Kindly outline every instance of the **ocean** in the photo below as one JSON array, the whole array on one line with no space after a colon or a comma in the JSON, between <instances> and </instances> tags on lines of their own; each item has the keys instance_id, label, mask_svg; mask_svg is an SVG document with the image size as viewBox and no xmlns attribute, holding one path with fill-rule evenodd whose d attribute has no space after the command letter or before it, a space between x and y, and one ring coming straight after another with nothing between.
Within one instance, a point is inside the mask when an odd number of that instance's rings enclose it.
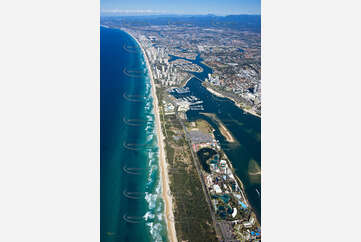
<instances>
[{"instance_id":1,"label":"ocean","mask_svg":"<svg viewBox=\"0 0 361 242\"><path fill-rule=\"evenodd\" d=\"M158 165L158 148L155 122L151 92L151 84L142 52L135 40L126 33L120 30L101 27L100 32L100 146L100 226L102 242L125 241L138 242L147 241L167 241L167 232L164 217L164 205L161 194L162 190Z\"/></svg>"}]
</instances>

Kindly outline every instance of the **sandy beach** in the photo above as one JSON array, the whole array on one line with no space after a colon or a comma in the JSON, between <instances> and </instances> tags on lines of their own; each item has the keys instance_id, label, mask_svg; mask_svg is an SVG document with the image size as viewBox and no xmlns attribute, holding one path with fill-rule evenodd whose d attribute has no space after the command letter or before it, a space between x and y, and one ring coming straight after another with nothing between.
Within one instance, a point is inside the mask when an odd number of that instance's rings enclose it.
<instances>
[{"instance_id":1,"label":"sandy beach","mask_svg":"<svg viewBox=\"0 0 361 242\"><path fill-rule=\"evenodd\" d=\"M199 113L202 114L206 116L211 118L212 119L218 124L220 132L221 132L224 137L225 137L227 141L231 143L236 141L231 133L226 127L220 119L218 119L216 115L211 113L207 113L201 112Z\"/></svg>"},{"instance_id":2,"label":"sandy beach","mask_svg":"<svg viewBox=\"0 0 361 242\"><path fill-rule=\"evenodd\" d=\"M226 98L225 96L219 93L208 87L205 87L208 91L215 95L219 97Z\"/></svg>"},{"instance_id":3,"label":"sandy beach","mask_svg":"<svg viewBox=\"0 0 361 242\"><path fill-rule=\"evenodd\" d=\"M142 46L138 40L131 33L127 32L137 42L141 49L149 72L151 82L152 90L153 102L157 134L158 138L159 154L159 161L161 178L162 188L162 195L165 205L165 218L167 226L168 237L171 242L177 242L175 226L174 222L172 218L174 218L173 211L172 196L168 195L168 191L170 191L169 185L168 170L166 161L165 157L164 142L163 140L164 138L161 127L159 111L157 95L156 94L156 89L155 84L153 78L152 70L149 63L148 58Z\"/></svg>"}]
</instances>

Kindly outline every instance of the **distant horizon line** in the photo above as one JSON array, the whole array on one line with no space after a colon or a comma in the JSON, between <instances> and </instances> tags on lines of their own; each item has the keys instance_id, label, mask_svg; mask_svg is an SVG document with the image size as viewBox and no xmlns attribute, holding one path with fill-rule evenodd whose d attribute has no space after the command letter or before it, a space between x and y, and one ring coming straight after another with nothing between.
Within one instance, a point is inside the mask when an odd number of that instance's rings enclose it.
<instances>
[{"instance_id":1,"label":"distant horizon line","mask_svg":"<svg viewBox=\"0 0 361 242\"><path fill-rule=\"evenodd\" d=\"M242 13L224 14L204 13L193 13L195 14L187 13L137 13L124 13L108 12L100 11L100 16L115 17L136 17L145 16L143 17L152 16L214 16L218 17L237 16L245 15L252 16L261 16L261 14L259 13Z\"/></svg>"}]
</instances>

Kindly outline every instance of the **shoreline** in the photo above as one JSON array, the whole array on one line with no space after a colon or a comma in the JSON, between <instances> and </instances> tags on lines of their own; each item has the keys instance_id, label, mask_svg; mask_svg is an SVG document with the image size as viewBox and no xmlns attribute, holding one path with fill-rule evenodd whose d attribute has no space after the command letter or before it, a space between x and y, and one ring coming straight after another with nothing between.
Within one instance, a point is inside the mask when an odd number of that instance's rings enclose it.
<instances>
[{"instance_id":1,"label":"shoreline","mask_svg":"<svg viewBox=\"0 0 361 242\"><path fill-rule=\"evenodd\" d=\"M187 84L194 76L192 73L191 75L185 82L182 86L183 87L185 87Z\"/></svg>"},{"instance_id":2,"label":"shoreline","mask_svg":"<svg viewBox=\"0 0 361 242\"><path fill-rule=\"evenodd\" d=\"M175 227L174 221L170 221L169 217L174 218L173 211L172 197L168 197L167 191L170 191L168 173L168 169L165 156L164 143L164 138L161 127L160 120L158 104L158 99L156 93L156 89L151 68L145 51L140 43L137 38L136 38L130 33L122 28L123 32L124 31L132 37L137 43L142 51L146 64L149 74L151 85L153 100L154 113L155 117L157 133L158 137L159 155L159 159L160 175L162 186L162 195L164 202L165 207L164 212L165 221L167 226L168 239L172 242L177 242L176 232Z\"/></svg>"},{"instance_id":3,"label":"shoreline","mask_svg":"<svg viewBox=\"0 0 361 242\"><path fill-rule=\"evenodd\" d=\"M231 161L226 154L226 153L223 152L223 153L226 158L227 163L231 169L233 174L241 189L241 193L244 199L246 205L253 210L253 208L251 204L248 199L244 186L243 182L241 180L236 173L232 163ZM253 211L254 217L255 215L255 220L257 224L260 224L255 211Z\"/></svg>"},{"instance_id":4,"label":"shoreline","mask_svg":"<svg viewBox=\"0 0 361 242\"><path fill-rule=\"evenodd\" d=\"M244 199L246 201L246 205L251 208L252 208L245 191L243 182L241 180L236 173L231 161L225 153L226 152L223 152L226 157L230 166L233 172L235 178L239 184L241 188L241 192ZM204 87L210 92L215 95L219 97L226 98L233 101L239 108L245 112L249 113L260 118L262 117L258 115L242 108L240 106L234 99L223 95L223 94L217 92L209 87L207 87L202 84L203 88ZM259 225L259 221L255 212L254 212L256 221ZM261 171L260 170L258 175L261 175Z\"/></svg>"},{"instance_id":5,"label":"shoreline","mask_svg":"<svg viewBox=\"0 0 361 242\"><path fill-rule=\"evenodd\" d=\"M203 87L204 87L210 92L215 95L219 97L226 98L227 98L233 101L235 104L237 106L245 112L246 112L259 118L261 118L261 116L252 111L250 111L241 107L241 105L236 102L233 98L226 96L225 96L222 94L216 91L209 87L207 87L203 85Z\"/></svg>"}]
</instances>

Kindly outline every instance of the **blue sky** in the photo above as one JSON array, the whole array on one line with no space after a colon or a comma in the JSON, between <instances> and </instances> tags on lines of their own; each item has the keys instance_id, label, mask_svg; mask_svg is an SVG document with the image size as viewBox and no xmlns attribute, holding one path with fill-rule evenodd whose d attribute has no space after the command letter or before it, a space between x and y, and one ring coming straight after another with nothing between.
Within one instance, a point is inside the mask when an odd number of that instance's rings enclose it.
<instances>
[{"instance_id":1,"label":"blue sky","mask_svg":"<svg viewBox=\"0 0 361 242\"><path fill-rule=\"evenodd\" d=\"M209 13L218 15L239 14L260 14L261 0L101 0L101 11L104 13L112 14L110 13L127 15L146 14L169 14L167 13L176 14L207 14Z\"/></svg>"}]
</instances>

